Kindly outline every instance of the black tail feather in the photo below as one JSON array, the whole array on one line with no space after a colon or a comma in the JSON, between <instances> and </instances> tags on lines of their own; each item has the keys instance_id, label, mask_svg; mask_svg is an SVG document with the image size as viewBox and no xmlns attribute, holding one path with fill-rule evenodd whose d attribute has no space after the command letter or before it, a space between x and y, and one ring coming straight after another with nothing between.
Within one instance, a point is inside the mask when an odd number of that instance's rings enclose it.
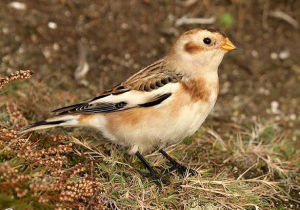
<instances>
[{"instance_id":1,"label":"black tail feather","mask_svg":"<svg viewBox=\"0 0 300 210\"><path fill-rule=\"evenodd\" d=\"M37 122L32 124L25 127L20 131L18 132L21 133L26 132L26 131L36 127L47 125L58 125L62 123L66 122L66 120L59 120L55 121L49 121L51 122L43 121Z\"/></svg>"}]
</instances>

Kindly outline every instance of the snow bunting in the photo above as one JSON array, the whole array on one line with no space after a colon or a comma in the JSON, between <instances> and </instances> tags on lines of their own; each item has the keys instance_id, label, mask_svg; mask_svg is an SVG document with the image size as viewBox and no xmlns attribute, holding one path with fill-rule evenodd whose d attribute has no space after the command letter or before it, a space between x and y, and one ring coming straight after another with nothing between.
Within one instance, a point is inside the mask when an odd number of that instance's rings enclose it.
<instances>
[{"instance_id":1,"label":"snow bunting","mask_svg":"<svg viewBox=\"0 0 300 210\"><path fill-rule=\"evenodd\" d=\"M167 55L163 58L144 68L123 82L89 101L53 110L58 115L47 120L35 123L24 129L21 133L30 131L60 126L83 126L92 127L99 130L106 139L113 143L127 148L129 153L137 156L149 170L152 177L166 181L143 157L142 153L151 152L157 150L161 153L183 174L187 172L197 174L194 170L188 169L169 156L163 149L167 146L176 144L196 132L213 108L216 101L219 89L218 72L218 67L226 53L236 48L224 34L217 31L208 29L193 29L181 35Z\"/></svg>"}]
</instances>

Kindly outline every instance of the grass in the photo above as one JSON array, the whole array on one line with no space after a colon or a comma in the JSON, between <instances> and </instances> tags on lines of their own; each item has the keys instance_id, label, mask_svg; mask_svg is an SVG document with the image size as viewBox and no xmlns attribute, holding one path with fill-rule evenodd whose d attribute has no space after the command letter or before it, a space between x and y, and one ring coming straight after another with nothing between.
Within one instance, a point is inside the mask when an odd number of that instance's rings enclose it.
<instances>
[{"instance_id":1,"label":"grass","mask_svg":"<svg viewBox=\"0 0 300 210\"><path fill-rule=\"evenodd\" d=\"M13 103L11 99L17 95L22 82L18 82L16 89L11 83L3 89L0 96L8 96L6 102L0 104L0 207L18 209L61 209L74 207L80 209L170 209L273 209L284 209L291 206L299 206L299 179L300 157L298 147L300 142L291 134L286 134L275 124L267 122L258 122L252 125L221 124L222 130L217 132L213 127L217 125L212 122L211 126L202 128L193 136L185 139L181 144L167 148L167 152L185 164L197 170L199 175L195 177L179 177L175 171L167 172L168 165L163 157L156 153L145 156L156 168L170 177L171 184L160 189L150 180L141 176L136 169L145 170L142 165L135 157L131 157L118 147L99 141L99 136L89 130L79 129L66 131L62 129L55 129L40 133L35 133L18 136L14 130L18 130L21 125L15 122L26 119L19 110L24 110L27 102L19 101L25 103L13 110L5 109Z\"/></svg>"}]
</instances>

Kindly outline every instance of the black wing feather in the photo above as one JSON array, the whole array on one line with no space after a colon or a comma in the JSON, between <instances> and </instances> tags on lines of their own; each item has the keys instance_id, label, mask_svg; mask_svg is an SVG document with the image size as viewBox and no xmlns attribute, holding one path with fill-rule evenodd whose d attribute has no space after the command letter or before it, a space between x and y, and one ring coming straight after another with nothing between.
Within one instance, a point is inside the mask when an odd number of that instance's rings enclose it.
<instances>
[{"instance_id":1,"label":"black wing feather","mask_svg":"<svg viewBox=\"0 0 300 210\"><path fill-rule=\"evenodd\" d=\"M124 108L127 104L126 102L119 102L117 103L100 103L96 104L82 103L69 106L54 110L54 112L58 112L58 115L62 115L72 113L78 113L85 114L98 113L113 112L123 110Z\"/></svg>"},{"instance_id":2,"label":"black wing feather","mask_svg":"<svg viewBox=\"0 0 300 210\"><path fill-rule=\"evenodd\" d=\"M171 96L171 93L168 93L161 95L156 98L153 100L149 102L143 104L139 104L140 107L149 107L157 105L161 103L169 97Z\"/></svg>"},{"instance_id":3,"label":"black wing feather","mask_svg":"<svg viewBox=\"0 0 300 210\"><path fill-rule=\"evenodd\" d=\"M78 103L80 104L75 104L68 106L67 106L53 110L52 112L56 112L60 113L63 112L68 111L81 106L87 105L89 103Z\"/></svg>"},{"instance_id":4,"label":"black wing feather","mask_svg":"<svg viewBox=\"0 0 300 210\"><path fill-rule=\"evenodd\" d=\"M124 107L128 104L125 102L121 102L117 103L104 103L96 104L87 108L79 108L71 112L74 113L87 113L85 114L92 113L99 113L112 112L124 110Z\"/></svg>"},{"instance_id":5,"label":"black wing feather","mask_svg":"<svg viewBox=\"0 0 300 210\"><path fill-rule=\"evenodd\" d=\"M100 113L104 113L115 112L137 107L148 107L155 106L161 103L171 96L171 93L165 93L165 94L157 96L150 101L142 104L138 104L135 106L130 107L126 107L127 103L127 102L123 101L116 103L97 103L93 104L87 103L82 103L69 106L54 110L54 112L58 112L58 115L70 114L71 113L85 114Z\"/></svg>"}]
</instances>

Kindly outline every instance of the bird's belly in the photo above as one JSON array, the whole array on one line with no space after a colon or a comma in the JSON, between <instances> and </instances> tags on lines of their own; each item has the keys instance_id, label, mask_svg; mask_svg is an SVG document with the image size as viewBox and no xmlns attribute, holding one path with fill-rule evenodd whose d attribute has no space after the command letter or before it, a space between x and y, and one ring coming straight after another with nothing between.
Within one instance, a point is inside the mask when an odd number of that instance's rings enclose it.
<instances>
[{"instance_id":1,"label":"bird's belly","mask_svg":"<svg viewBox=\"0 0 300 210\"><path fill-rule=\"evenodd\" d=\"M181 112L178 116L175 123L169 127L172 128L172 134L170 133L171 138L166 138L166 144L168 145L175 144L183 140L185 137L193 135L199 128L202 124L210 112L213 107L213 106L208 103L204 102L198 102L191 105L185 106L187 107L182 108ZM164 130L161 131L164 132Z\"/></svg>"},{"instance_id":2,"label":"bird's belly","mask_svg":"<svg viewBox=\"0 0 300 210\"><path fill-rule=\"evenodd\" d=\"M105 137L115 143L129 148L129 153L133 154L138 151L142 153L174 144L178 143L186 137L192 135L201 125L213 107L215 101L200 101L192 103L185 103L183 102L177 105L169 105L153 107L128 110L122 112L111 114L107 117L105 125L100 129Z\"/></svg>"}]
</instances>

